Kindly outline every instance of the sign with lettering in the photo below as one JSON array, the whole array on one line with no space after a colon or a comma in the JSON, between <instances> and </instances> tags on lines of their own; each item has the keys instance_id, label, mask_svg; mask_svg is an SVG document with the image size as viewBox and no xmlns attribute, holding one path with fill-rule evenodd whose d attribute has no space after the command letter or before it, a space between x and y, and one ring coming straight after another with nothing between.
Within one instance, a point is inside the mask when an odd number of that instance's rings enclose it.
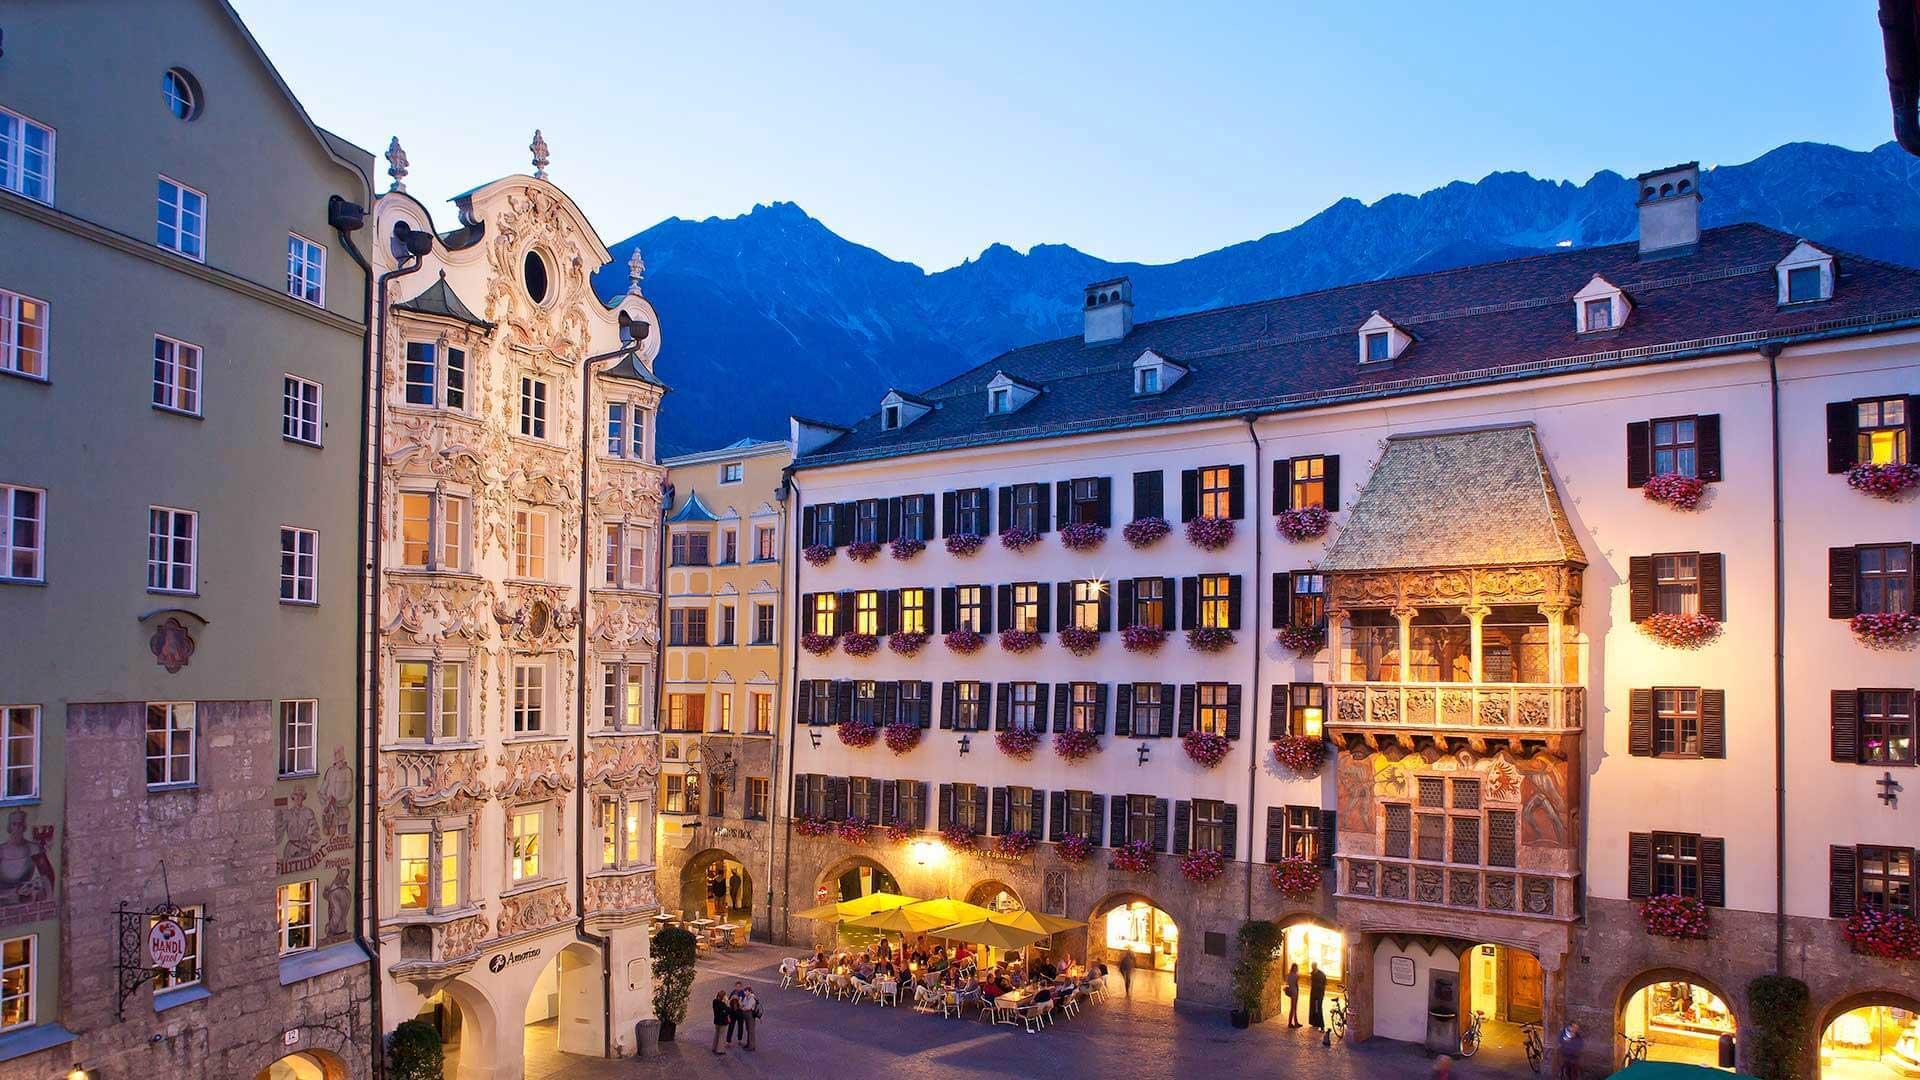
<instances>
[{"instance_id":1,"label":"sign with lettering","mask_svg":"<svg viewBox=\"0 0 1920 1080\"><path fill-rule=\"evenodd\" d=\"M537 948L516 952L508 952L494 955L488 962L488 970L493 973L498 973L509 967L541 955L542 950Z\"/></svg>"},{"instance_id":2,"label":"sign with lettering","mask_svg":"<svg viewBox=\"0 0 1920 1080\"><path fill-rule=\"evenodd\" d=\"M180 922L170 918L159 918L152 922L148 936L148 951L152 966L158 969L172 971L184 960L187 948L187 936Z\"/></svg>"},{"instance_id":3,"label":"sign with lettering","mask_svg":"<svg viewBox=\"0 0 1920 1080\"><path fill-rule=\"evenodd\" d=\"M1415 985L1416 979L1416 967L1412 958L1403 956L1391 956L1389 960L1389 971L1390 981L1395 985L1411 987Z\"/></svg>"}]
</instances>

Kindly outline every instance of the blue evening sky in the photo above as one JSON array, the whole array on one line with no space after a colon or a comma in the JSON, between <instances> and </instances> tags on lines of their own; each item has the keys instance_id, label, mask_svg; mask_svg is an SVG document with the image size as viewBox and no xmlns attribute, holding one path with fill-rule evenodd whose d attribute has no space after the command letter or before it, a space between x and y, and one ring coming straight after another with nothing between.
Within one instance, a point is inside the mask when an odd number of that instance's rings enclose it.
<instances>
[{"instance_id":1,"label":"blue evening sky","mask_svg":"<svg viewBox=\"0 0 1920 1080\"><path fill-rule=\"evenodd\" d=\"M552 147L551 176L578 201L609 243L667 217L737 216L761 201L792 200L844 236L933 271L969 258L991 243L1064 242L1107 259L1170 261L1294 225L1346 194L1368 201L1507 169L1580 182L1604 167L1627 174L1696 157L1705 165L1744 162L1785 141L1817 140L1865 150L1890 138L1879 29L1868 0L1726 0L1655 4L1509 2L1087 3L648 3L637 0L326 0L234 0L243 16L317 122L379 153L397 133L413 162L408 189L436 209L451 194L529 165L525 146L538 126Z\"/></svg>"}]
</instances>

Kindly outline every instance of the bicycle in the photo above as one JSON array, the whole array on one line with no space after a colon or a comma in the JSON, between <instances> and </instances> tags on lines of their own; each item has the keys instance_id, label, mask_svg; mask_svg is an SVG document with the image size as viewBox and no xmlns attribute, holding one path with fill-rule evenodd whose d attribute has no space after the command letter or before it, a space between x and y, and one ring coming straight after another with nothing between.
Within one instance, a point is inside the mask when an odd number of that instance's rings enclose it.
<instances>
[{"instance_id":1,"label":"bicycle","mask_svg":"<svg viewBox=\"0 0 1920 1080\"><path fill-rule=\"evenodd\" d=\"M1328 1045L1342 1040L1346 1035L1352 1020L1345 998L1334 998L1327 1016L1326 1041Z\"/></svg>"},{"instance_id":2,"label":"bicycle","mask_svg":"<svg viewBox=\"0 0 1920 1080\"><path fill-rule=\"evenodd\" d=\"M1467 1025L1460 1037L1460 1053L1463 1058L1472 1058L1480 1048L1482 1039L1482 1024L1485 1013L1475 1009L1470 1015Z\"/></svg>"},{"instance_id":3,"label":"bicycle","mask_svg":"<svg viewBox=\"0 0 1920 1080\"><path fill-rule=\"evenodd\" d=\"M1539 1024L1528 1022L1521 1024L1524 1046L1531 1070L1536 1074L1540 1073L1545 1051L1543 1030Z\"/></svg>"},{"instance_id":4,"label":"bicycle","mask_svg":"<svg viewBox=\"0 0 1920 1080\"><path fill-rule=\"evenodd\" d=\"M1626 1048L1622 1062L1622 1068L1630 1066L1636 1062L1643 1062L1647 1060L1649 1046L1647 1037L1632 1037L1622 1031L1619 1036L1626 1042Z\"/></svg>"}]
</instances>

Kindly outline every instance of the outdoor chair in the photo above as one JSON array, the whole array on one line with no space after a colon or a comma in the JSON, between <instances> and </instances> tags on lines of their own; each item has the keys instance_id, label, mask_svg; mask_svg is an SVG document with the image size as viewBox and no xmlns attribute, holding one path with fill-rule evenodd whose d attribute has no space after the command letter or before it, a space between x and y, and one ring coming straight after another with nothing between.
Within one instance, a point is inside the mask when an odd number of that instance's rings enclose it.
<instances>
[{"instance_id":1,"label":"outdoor chair","mask_svg":"<svg viewBox=\"0 0 1920 1080\"><path fill-rule=\"evenodd\" d=\"M942 999L941 1014L943 1018L951 1017L956 1019L960 1017L961 1011L961 1006L958 993L951 990L942 992Z\"/></svg>"},{"instance_id":2,"label":"outdoor chair","mask_svg":"<svg viewBox=\"0 0 1920 1080\"><path fill-rule=\"evenodd\" d=\"M852 980L848 975L835 974L832 978L833 993L836 998L843 1000L851 996L853 992Z\"/></svg>"},{"instance_id":3,"label":"outdoor chair","mask_svg":"<svg viewBox=\"0 0 1920 1080\"><path fill-rule=\"evenodd\" d=\"M870 997L877 997L874 985L855 976L849 981L852 989L851 999L855 1004Z\"/></svg>"},{"instance_id":4,"label":"outdoor chair","mask_svg":"<svg viewBox=\"0 0 1920 1080\"><path fill-rule=\"evenodd\" d=\"M797 975L799 963L798 958L787 958L782 960L779 966L780 984L783 988L789 988L793 986Z\"/></svg>"}]
</instances>

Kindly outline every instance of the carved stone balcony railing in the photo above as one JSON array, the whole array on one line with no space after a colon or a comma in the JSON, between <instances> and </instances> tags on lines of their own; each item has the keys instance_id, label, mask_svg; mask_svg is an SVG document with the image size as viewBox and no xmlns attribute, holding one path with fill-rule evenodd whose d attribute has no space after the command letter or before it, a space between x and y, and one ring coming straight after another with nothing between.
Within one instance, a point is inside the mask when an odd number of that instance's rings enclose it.
<instances>
[{"instance_id":1,"label":"carved stone balcony railing","mask_svg":"<svg viewBox=\"0 0 1920 1080\"><path fill-rule=\"evenodd\" d=\"M1444 683L1371 683L1334 683L1326 725L1330 729L1369 730L1416 730L1489 736L1542 736L1578 732L1583 727L1585 688L1542 684Z\"/></svg>"},{"instance_id":2,"label":"carved stone balcony railing","mask_svg":"<svg viewBox=\"0 0 1920 1080\"><path fill-rule=\"evenodd\" d=\"M410 920L405 912L388 921L388 925L399 924L400 957L389 969L396 977L433 982L464 971L477 960L483 943L490 937L488 921L484 913L477 912L452 918L422 914L417 921Z\"/></svg>"},{"instance_id":3,"label":"carved stone balcony railing","mask_svg":"<svg viewBox=\"0 0 1920 1080\"><path fill-rule=\"evenodd\" d=\"M1575 875L1531 872L1518 869L1449 865L1380 857L1335 855L1344 865L1337 896L1359 900L1374 900L1462 911L1522 916L1567 922L1575 918Z\"/></svg>"}]
</instances>

